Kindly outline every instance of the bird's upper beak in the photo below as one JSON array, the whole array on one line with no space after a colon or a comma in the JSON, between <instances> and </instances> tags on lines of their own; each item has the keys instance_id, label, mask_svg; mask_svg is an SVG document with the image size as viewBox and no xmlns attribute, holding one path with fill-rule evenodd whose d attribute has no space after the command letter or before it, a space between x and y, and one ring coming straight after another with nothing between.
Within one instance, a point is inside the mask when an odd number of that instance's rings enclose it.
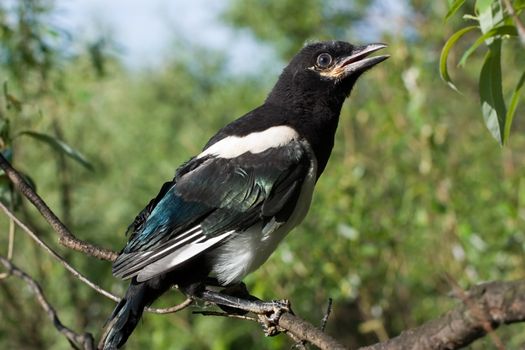
<instances>
[{"instance_id":1,"label":"bird's upper beak","mask_svg":"<svg viewBox=\"0 0 525 350\"><path fill-rule=\"evenodd\" d=\"M338 60L330 70L320 74L333 78L342 79L352 74L357 72L361 73L390 57L389 55L386 55L367 57L372 53L388 46L381 43L374 43L355 48L351 54Z\"/></svg>"}]
</instances>

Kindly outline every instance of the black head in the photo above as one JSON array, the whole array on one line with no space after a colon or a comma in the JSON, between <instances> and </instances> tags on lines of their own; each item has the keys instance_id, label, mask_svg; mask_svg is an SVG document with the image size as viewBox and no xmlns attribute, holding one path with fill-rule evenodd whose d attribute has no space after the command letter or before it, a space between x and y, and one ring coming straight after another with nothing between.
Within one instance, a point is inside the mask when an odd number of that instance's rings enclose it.
<instances>
[{"instance_id":1,"label":"black head","mask_svg":"<svg viewBox=\"0 0 525 350\"><path fill-rule=\"evenodd\" d=\"M339 105L331 107L340 107L345 99L350 93L354 84L360 75L375 65L387 59L388 55L371 57L366 56L387 46L383 44L372 44L361 46L355 46L349 43L340 41L330 41L308 44L297 54L293 58L289 64L283 71L277 83L267 99L267 103L294 105L294 108L302 108L311 109L320 104Z\"/></svg>"}]
</instances>

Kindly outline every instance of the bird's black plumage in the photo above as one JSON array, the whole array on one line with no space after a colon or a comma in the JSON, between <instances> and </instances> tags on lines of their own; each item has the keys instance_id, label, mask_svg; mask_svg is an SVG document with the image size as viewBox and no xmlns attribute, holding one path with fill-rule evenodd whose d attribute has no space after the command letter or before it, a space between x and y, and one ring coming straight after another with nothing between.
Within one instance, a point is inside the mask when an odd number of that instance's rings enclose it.
<instances>
[{"instance_id":1,"label":"bird's black plumage","mask_svg":"<svg viewBox=\"0 0 525 350\"><path fill-rule=\"evenodd\" d=\"M369 68L387 58L383 56L365 58L369 54L385 46L380 43L357 47L345 42L332 41L307 45L293 58L262 105L226 126L210 139L201 153L184 164L178 169L173 180L164 184L159 193L137 216L129 228L129 240L113 266L114 276L133 279L126 295L113 312L103 342L105 349L118 348L124 344L140 318L144 307L150 304L173 284L183 288L203 283L208 276L214 276L223 285L238 282L247 274L260 266L269 256L284 236L304 218L310 203L314 185L325 168L332 149L341 107L358 77Z\"/></svg>"}]
</instances>

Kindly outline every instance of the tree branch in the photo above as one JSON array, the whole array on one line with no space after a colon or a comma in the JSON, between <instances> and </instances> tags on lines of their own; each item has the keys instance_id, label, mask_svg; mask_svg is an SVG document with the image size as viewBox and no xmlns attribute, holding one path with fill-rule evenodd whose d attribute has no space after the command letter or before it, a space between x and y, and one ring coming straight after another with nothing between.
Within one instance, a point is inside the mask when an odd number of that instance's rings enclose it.
<instances>
[{"instance_id":1,"label":"tree branch","mask_svg":"<svg viewBox=\"0 0 525 350\"><path fill-rule=\"evenodd\" d=\"M291 313L287 312L282 314L278 320L278 324L280 327L293 334L298 338L306 341L316 346L321 349L334 350L340 350L347 348L340 343L336 339L325 333L320 329L314 326L310 323L298 317Z\"/></svg>"},{"instance_id":2,"label":"tree branch","mask_svg":"<svg viewBox=\"0 0 525 350\"><path fill-rule=\"evenodd\" d=\"M10 219L9 222L8 244L7 259L7 260L11 261L13 255L14 247L14 238L15 230L16 226L15 225L14 220ZM0 281L5 278L6 278L10 275L7 271L6 273L0 273Z\"/></svg>"},{"instance_id":3,"label":"tree branch","mask_svg":"<svg viewBox=\"0 0 525 350\"><path fill-rule=\"evenodd\" d=\"M303 343L308 342L323 350L342 350L347 348L334 338L323 332L323 330L314 326L310 323L288 311L284 311L279 315L277 319L271 321L295 341L304 346ZM225 312L205 311L196 311L193 313L208 316L220 316L232 318L236 318L253 321L260 322L260 317L264 318L269 316L263 311L255 313L253 309L244 309L240 304L235 307L241 310L249 311L257 315L259 319L256 318L238 314ZM258 301L251 301L256 303Z\"/></svg>"},{"instance_id":4,"label":"tree branch","mask_svg":"<svg viewBox=\"0 0 525 350\"><path fill-rule=\"evenodd\" d=\"M38 302L46 313L53 324L58 331L65 336L73 347L79 349L94 350L95 348L93 335L89 333L79 334L62 324L55 310L47 300L39 284L23 271L14 265L7 259L0 255L0 261L8 271L8 273L21 279L28 285L35 295Z\"/></svg>"},{"instance_id":5,"label":"tree branch","mask_svg":"<svg viewBox=\"0 0 525 350\"><path fill-rule=\"evenodd\" d=\"M414 349L459 349L486 335L489 329L493 330L503 324L508 324L525 321L525 280L509 282L491 282L478 285L465 292L465 297L462 304L439 318L428 322L419 327L402 332L400 335L385 342L361 348L359 350L391 350Z\"/></svg>"},{"instance_id":6,"label":"tree branch","mask_svg":"<svg viewBox=\"0 0 525 350\"><path fill-rule=\"evenodd\" d=\"M106 249L78 239L69 230L51 210L17 170L16 171L1 153L0 156L0 166L14 185L37 209L45 219L59 235L59 243L66 247L103 260L114 261L118 255L116 252Z\"/></svg>"}]
</instances>

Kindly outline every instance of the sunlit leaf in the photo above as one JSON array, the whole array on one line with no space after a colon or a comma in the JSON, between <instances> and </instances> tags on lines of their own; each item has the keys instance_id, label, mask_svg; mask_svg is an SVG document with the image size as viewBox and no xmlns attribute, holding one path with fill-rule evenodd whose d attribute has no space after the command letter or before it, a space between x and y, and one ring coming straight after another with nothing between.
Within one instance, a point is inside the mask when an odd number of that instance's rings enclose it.
<instances>
[{"instance_id":1,"label":"sunlit leaf","mask_svg":"<svg viewBox=\"0 0 525 350\"><path fill-rule=\"evenodd\" d=\"M511 126L513 121L516 109L520 99L520 93L525 81L525 70L521 76L516 86L512 95L507 113L505 119L505 129L503 142L505 143L509 140Z\"/></svg>"},{"instance_id":2,"label":"sunlit leaf","mask_svg":"<svg viewBox=\"0 0 525 350\"><path fill-rule=\"evenodd\" d=\"M468 32L479 27L475 26L470 26L462 29L453 34L447 41L443 47L440 57L439 69L441 78L454 90L458 91L452 81L448 71L447 61L450 50L459 39Z\"/></svg>"},{"instance_id":3,"label":"sunlit leaf","mask_svg":"<svg viewBox=\"0 0 525 350\"><path fill-rule=\"evenodd\" d=\"M477 0L475 4L475 8L478 13L480 14L486 11L491 7L493 0Z\"/></svg>"},{"instance_id":4,"label":"sunlit leaf","mask_svg":"<svg viewBox=\"0 0 525 350\"><path fill-rule=\"evenodd\" d=\"M82 153L75 149L70 146L64 142L52 136L42 133L31 131L23 131L19 133L18 132L17 136L22 135L26 135L31 137L39 141L43 142L47 144L57 151L73 159L82 165L89 170L93 170L93 166Z\"/></svg>"},{"instance_id":5,"label":"sunlit leaf","mask_svg":"<svg viewBox=\"0 0 525 350\"><path fill-rule=\"evenodd\" d=\"M486 54L480 74L479 85L479 89L482 113L487 127L492 136L501 144L503 144L503 132L505 127L506 109L503 97L502 88L501 63L501 41L497 40L490 46L490 50Z\"/></svg>"},{"instance_id":6,"label":"sunlit leaf","mask_svg":"<svg viewBox=\"0 0 525 350\"><path fill-rule=\"evenodd\" d=\"M450 6L449 10L447 13L445 17L445 20L447 20L456 13L459 9L464 4L465 0L455 0Z\"/></svg>"},{"instance_id":7,"label":"sunlit leaf","mask_svg":"<svg viewBox=\"0 0 525 350\"><path fill-rule=\"evenodd\" d=\"M498 1L488 0L477 0L475 6L478 13L478 19L481 31L485 34L491 30L499 24L504 19L504 15L501 7ZM494 37L488 37L485 42L488 46L494 41Z\"/></svg>"},{"instance_id":8,"label":"sunlit leaf","mask_svg":"<svg viewBox=\"0 0 525 350\"><path fill-rule=\"evenodd\" d=\"M482 44L489 38L497 36L508 35L513 36L517 36L517 32L515 26L501 26L492 29L484 34L475 41L473 45L468 48L463 55L458 64L458 65L463 66L466 62L470 55Z\"/></svg>"}]
</instances>

